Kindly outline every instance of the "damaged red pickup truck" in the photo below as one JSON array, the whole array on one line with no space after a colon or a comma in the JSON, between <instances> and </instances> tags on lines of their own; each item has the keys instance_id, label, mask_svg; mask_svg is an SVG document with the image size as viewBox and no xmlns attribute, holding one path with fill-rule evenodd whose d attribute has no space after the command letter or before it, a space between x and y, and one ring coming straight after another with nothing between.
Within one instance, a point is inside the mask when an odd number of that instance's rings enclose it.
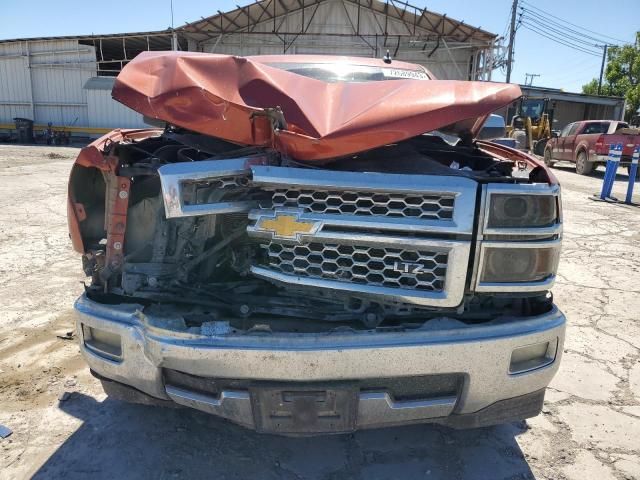
<instances>
[{"instance_id":1,"label":"damaged red pickup truck","mask_svg":"<svg viewBox=\"0 0 640 480\"><path fill-rule=\"evenodd\" d=\"M499 145L473 140L488 114L522 95L518 86L496 83L437 80L421 66L372 59L317 56L238 57L191 53L157 52L142 54L124 68L114 84L113 98L143 114L166 123L165 129L114 131L82 150L70 175L68 212L71 239L92 282L75 304L82 353L109 395L126 400L193 407L262 432L296 435L349 432L356 429L428 422L469 429L538 415L546 387L559 367L566 319L553 303L549 290L555 279L562 232L560 186L548 169L528 155Z\"/></svg>"}]
</instances>

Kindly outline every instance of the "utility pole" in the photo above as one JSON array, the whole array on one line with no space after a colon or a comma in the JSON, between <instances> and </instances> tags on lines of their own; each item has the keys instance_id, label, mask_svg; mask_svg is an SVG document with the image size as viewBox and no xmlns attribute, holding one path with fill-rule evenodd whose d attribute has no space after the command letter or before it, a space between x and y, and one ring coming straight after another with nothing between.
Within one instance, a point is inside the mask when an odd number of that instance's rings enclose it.
<instances>
[{"instance_id":1,"label":"utility pole","mask_svg":"<svg viewBox=\"0 0 640 480\"><path fill-rule=\"evenodd\" d=\"M525 73L525 85L530 86L532 86L534 78L536 77L540 77L540 74L535 74Z\"/></svg>"},{"instance_id":2,"label":"utility pole","mask_svg":"<svg viewBox=\"0 0 640 480\"><path fill-rule=\"evenodd\" d=\"M173 0L170 0L171 23L171 28L172 36L171 43L173 52L178 50L178 40L177 35L174 29L174 15L173 4Z\"/></svg>"},{"instance_id":3,"label":"utility pole","mask_svg":"<svg viewBox=\"0 0 640 480\"><path fill-rule=\"evenodd\" d=\"M511 73L512 69L513 55L513 50L515 38L515 28L516 16L518 4L518 0L513 0L511 20L510 34L508 48L507 71L506 78L506 82L510 84Z\"/></svg>"},{"instance_id":4,"label":"utility pole","mask_svg":"<svg viewBox=\"0 0 640 480\"><path fill-rule=\"evenodd\" d=\"M601 91L603 76L606 60L606 58L608 46L606 43L604 46L603 44L603 54L601 67L598 86L598 90L597 92L599 96L601 92Z\"/></svg>"}]
</instances>

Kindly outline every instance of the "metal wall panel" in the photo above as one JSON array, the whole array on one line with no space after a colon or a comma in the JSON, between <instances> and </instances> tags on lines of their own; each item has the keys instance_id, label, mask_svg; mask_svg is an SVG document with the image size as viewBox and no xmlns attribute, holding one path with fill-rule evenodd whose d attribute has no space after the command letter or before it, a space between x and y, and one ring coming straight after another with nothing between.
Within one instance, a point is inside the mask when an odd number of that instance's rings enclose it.
<instances>
[{"instance_id":1,"label":"metal wall panel","mask_svg":"<svg viewBox=\"0 0 640 480\"><path fill-rule=\"evenodd\" d=\"M86 94L82 87L88 78L94 76L96 69L94 47L80 45L74 40L39 40L5 43L0 45L0 123L12 123L15 116L20 116L32 119L39 124L46 124L50 122L57 126L67 126L71 125L84 126L87 122L87 105Z\"/></svg>"},{"instance_id":2,"label":"metal wall panel","mask_svg":"<svg viewBox=\"0 0 640 480\"><path fill-rule=\"evenodd\" d=\"M585 116L585 110L586 106L585 103L557 101L554 112L554 120L553 129L561 129L568 124L575 121L583 120Z\"/></svg>"},{"instance_id":3,"label":"metal wall panel","mask_svg":"<svg viewBox=\"0 0 640 480\"><path fill-rule=\"evenodd\" d=\"M23 42L15 42L17 43L0 44L0 123L12 123L14 117L19 117L32 118L32 113L30 99L30 89L28 71L26 59L22 56Z\"/></svg>"},{"instance_id":4,"label":"metal wall panel","mask_svg":"<svg viewBox=\"0 0 640 480\"><path fill-rule=\"evenodd\" d=\"M88 127L107 128L143 128L148 125L144 123L142 115L112 99L111 96L111 88L107 89L86 89L85 92L87 97L88 113ZM114 77L100 77L109 79L113 85Z\"/></svg>"}]
</instances>

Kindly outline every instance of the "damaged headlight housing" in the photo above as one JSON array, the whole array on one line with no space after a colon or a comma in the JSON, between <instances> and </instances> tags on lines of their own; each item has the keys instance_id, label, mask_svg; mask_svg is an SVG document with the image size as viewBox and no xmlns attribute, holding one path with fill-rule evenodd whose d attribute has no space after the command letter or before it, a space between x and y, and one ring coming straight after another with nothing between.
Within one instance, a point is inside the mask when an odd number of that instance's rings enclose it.
<instances>
[{"instance_id":1,"label":"damaged headlight housing","mask_svg":"<svg viewBox=\"0 0 640 480\"><path fill-rule=\"evenodd\" d=\"M562 228L560 190L559 185L535 184L493 184L484 186L482 208L478 238L475 274L475 290L479 292L534 292L548 290L554 283L560 254Z\"/></svg>"}]
</instances>

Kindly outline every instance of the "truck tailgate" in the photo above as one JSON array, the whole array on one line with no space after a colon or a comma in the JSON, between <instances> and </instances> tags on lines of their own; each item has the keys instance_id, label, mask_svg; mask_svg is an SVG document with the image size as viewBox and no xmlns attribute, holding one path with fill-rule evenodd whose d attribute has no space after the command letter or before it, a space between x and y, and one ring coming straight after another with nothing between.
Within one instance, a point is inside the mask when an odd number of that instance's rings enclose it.
<instances>
[{"instance_id":1,"label":"truck tailgate","mask_svg":"<svg viewBox=\"0 0 640 480\"><path fill-rule=\"evenodd\" d=\"M607 154L610 146L620 143L623 145L622 156L632 156L635 146L640 144L640 134L632 134L617 133L613 134L603 134L598 140L596 144L596 149L599 154Z\"/></svg>"}]
</instances>

